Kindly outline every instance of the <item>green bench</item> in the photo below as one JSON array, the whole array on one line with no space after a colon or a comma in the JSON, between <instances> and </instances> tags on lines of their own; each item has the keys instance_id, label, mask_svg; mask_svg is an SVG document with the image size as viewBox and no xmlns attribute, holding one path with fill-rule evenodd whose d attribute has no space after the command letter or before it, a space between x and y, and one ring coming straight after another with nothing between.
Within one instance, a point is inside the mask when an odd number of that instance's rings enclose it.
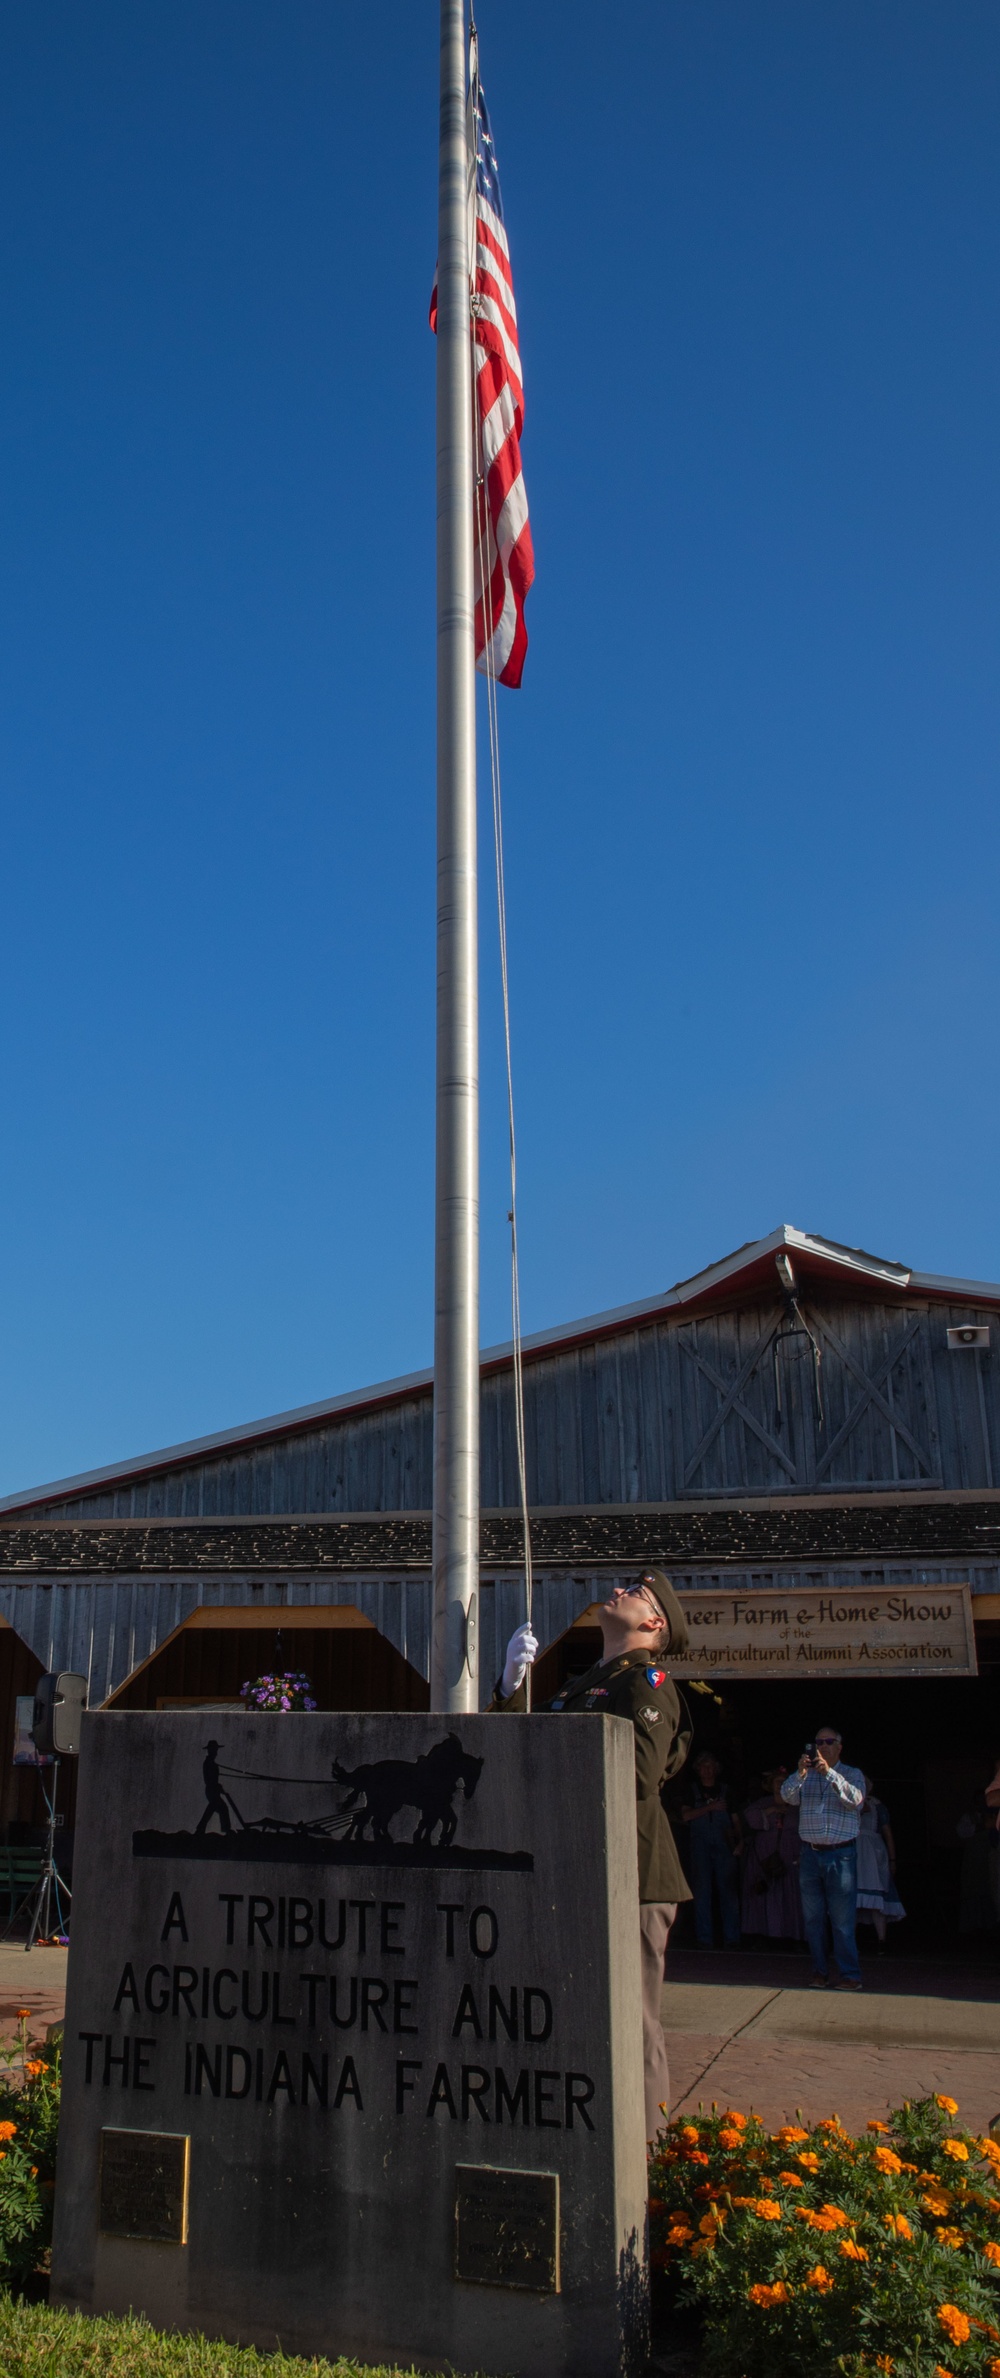
<instances>
[{"instance_id":1,"label":"green bench","mask_svg":"<svg viewBox=\"0 0 1000 2378\"><path fill-rule=\"evenodd\" d=\"M28 1904L38 1884L44 1861L44 1851L39 1847L0 1847L0 1907L6 1898L7 1908L5 1929L11 1932L20 1914L26 1913Z\"/></svg>"}]
</instances>

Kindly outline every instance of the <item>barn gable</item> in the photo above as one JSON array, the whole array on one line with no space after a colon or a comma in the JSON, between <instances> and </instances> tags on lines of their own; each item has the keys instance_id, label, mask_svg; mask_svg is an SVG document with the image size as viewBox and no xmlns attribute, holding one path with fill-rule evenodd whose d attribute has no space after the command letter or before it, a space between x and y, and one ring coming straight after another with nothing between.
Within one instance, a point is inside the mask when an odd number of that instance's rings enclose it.
<instances>
[{"instance_id":1,"label":"barn gable","mask_svg":"<svg viewBox=\"0 0 1000 2378\"><path fill-rule=\"evenodd\" d=\"M532 1337L525 1345L526 1427L540 1632L547 1641L569 1623L607 1577L656 1556L686 1585L880 1577L964 1577L983 1594L1000 1587L1000 1413L995 1344L954 1346L948 1331L1000 1330L1000 1286L933 1277L785 1226L658 1296ZM0 1608L47 1664L85 1667L101 1699L199 1606L354 1602L423 1675L428 1670L432 1381L428 1371L8 1498L0 1507ZM482 1362L482 1632L484 1684L522 1607L510 1348L489 1349Z\"/></svg>"},{"instance_id":2,"label":"barn gable","mask_svg":"<svg viewBox=\"0 0 1000 2378\"><path fill-rule=\"evenodd\" d=\"M530 1497L541 1506L654 1503L706 1496L989 1487L1000 1477L1000 1426L994 1357L949 1348L948 1329L997 1320L1000 1287L932 1278L785 1227L661 1296L528 1339L525 1369ZM428 1372L0 1501L0 1515L70 1519L214 1518L229 1515L426 1512L431 1505L432 1375ZM482 1376L482 1502L485 1509L512 1509L518 1503L509 1348L486 1353Z\"/></svg>"}]
</instances>

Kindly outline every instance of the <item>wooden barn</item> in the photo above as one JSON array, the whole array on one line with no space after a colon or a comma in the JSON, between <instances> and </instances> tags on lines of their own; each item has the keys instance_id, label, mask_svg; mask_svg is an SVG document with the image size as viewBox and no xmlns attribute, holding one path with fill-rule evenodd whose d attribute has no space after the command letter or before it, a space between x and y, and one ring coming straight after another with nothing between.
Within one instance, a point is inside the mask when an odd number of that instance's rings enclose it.
<instances>
[{"instance_id":1,"label":"wooden barn","mask_svg":"<svg viewBox=\"0 0 1000 2378\"><path fill-rule=\"evenodd\" d=\"M550 1645L638 1563L659 1561L706 1623L700 1725L747 1777L797 1749L833 1705L851 1757L871 1771L892 1807L917 1898L942 1913L957 1892L956 1828L1000 1749L1000 1286L934 1276L784 1226L661 1294L527 1340L525 1379L537 1632ZM358 1707L345 1663L349 1629L331 1632L328 1613L350 1610L399 1662L379 1672L392 1706L408 1706L429 1672L432 1376L428 1371L7 1498L0 1506L0 1613L43 1666L84 1670L93 1700L150 1704L232 1697L248 1634L305 1644L329 1705ZM481 1680L488 1699L508 1634L523 1612L509 1348L492 1349L482 1362ZM902 1611L953 1614L901 1622L894 1645L831 1648L826 1665L808 1652L727 1660L706 1624L726 1627L725 1597L746 1628L766 1612L874 1611L878 1594L895 1596Z\"/></svg>"}]
</instances>

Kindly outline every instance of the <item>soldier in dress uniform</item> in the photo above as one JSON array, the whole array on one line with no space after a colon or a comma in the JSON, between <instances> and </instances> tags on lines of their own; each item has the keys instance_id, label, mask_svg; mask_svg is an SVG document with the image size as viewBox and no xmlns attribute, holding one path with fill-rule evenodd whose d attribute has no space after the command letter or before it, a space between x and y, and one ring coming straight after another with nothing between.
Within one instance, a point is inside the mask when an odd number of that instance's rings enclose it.
<instances>
[{"instance_id":1,"label":"soldier in dress uniform","mask_svg":"<svg viewBox=\"0 0 1000 2378\"><path fill-rule=\"evenodd\" d=\"M603 1659L583 1675L573 1679L543 1707L551 1712L595 1712L628 1717L634 1728L635 1746L646 2129L652 2139L662 2126L661 2106L669 2106L668 2065L661 2020L661 1996L667 1940L680 1901L692 1898L661 1798L661 1786L681 1768L691 1747L692 1725L686 1706L663 1663L667 1657L687 1654L688 1638L683 1612L666 1575L650 1568L632 1584L615 1587L601 1609ZM527 1708L526 1674L539 1649L529 1624L517 1628L508 1645L504 1670L489 1707L496 1712L522 1712Z\"/></svg>"}]
</instances>

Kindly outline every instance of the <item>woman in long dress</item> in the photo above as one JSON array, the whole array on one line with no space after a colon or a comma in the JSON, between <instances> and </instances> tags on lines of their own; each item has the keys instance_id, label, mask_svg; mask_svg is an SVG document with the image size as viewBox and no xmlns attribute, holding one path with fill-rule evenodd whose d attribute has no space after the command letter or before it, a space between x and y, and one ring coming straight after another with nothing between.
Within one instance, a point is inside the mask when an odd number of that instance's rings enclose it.
<instances>
[{"instance_id":1,"label":"woman in long dress","mask_svg":"<svg viewBox=\"0 0 1000 2378\"><path fill-rule=\"evenodd\" d=\"M747 1830L742 1866L742 1924L744 1932L800 1942L804 1937L798 1881L799 1843L798 1810L782 1802L779 1789L789 1770L783 1766L762 1775L763 1794L747 1806L742 1817Z\"/></svg>"},{"instance_id":2,"label":"woman in long dress","mask_svg":"<svg viewBox=\"0 0 1000 2378\"><path fill-rule=\"evenodd\" d=\"M874 1796L872 1778L865 1777L867 1797L861 1811L857 1844L857 1921L873 1923L880 1946L884 1946L888 1923L903 1919L906 1912L898 1896L895 1881L896 1855L889 1817L884 1804Z\"/></svg>"}]
</instances>

